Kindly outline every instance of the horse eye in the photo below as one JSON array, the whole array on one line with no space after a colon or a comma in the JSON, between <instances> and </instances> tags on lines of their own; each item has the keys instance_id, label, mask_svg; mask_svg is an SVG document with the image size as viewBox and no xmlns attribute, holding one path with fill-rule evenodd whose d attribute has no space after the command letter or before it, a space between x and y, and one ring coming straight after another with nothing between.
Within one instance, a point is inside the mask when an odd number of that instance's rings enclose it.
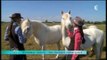
<instances>
[{"instance_id":1,"label":"horse eye","mask_svg":"<svg viewBox=\"0 0 107 60\"><path fill-rule=\"evenodd\" d=\"M65 19L63 18L62 18L63 20Z\"/></svg>"},{"instance_id":2,"label":"horse eye","mask_svg":"<svg viewBox=\"0 0 107 60\"><path fill-rule=\"evenodd\" d=\"M72 18L73 17L70 17L70 21Z\"/></svg>"},{"instance_id":3,"label":"horse eye","mask_svg":"<svg viewBox=\"0 0 107 60\"><path fill-rule=\"evenodd\" d=\"M27 28L27 32L29 29L31 28Z\"/></svg>"}]
</instances>

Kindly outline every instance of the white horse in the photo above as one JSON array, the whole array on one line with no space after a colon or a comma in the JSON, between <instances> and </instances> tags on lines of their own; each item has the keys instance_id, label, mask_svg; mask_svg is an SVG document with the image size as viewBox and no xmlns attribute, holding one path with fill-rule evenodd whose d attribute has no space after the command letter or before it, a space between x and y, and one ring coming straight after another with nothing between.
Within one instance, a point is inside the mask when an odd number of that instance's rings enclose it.
<instances>
[{"instance_id":1,"label":"white horse","mask_svg":"<svg viewBox=\"0 0 107 60\"><path fill-rule=\"evenodd\" d=\"M97 26L91 26L88 28L83 30L84 34L84 36L85 40L86 40L84 44L81 44L80 48L83 49L89 48L93 46L95 43L94 51L95 49L96 59L99 60L101 56L101 50L103 46L104 36L104 32L96 27ZM66 50L69 46L70 44L71 39L70 41L70 37L67 36L66 29L72 29L68 27L71 26L72 26L72 20L70 15L70 11L69 13L66 13L62 12L61 27L62 25L62 43L64 46Z\"/></svg>"},{"instance_id":2,"label":"white horse","mask_svg":"<svg viewBox=\"0 0 107 60\"><path fill-rule=\"evenodd\" d=\"M45 50L45 45L48 44L55 44L56 43L59 51L60 49L61 45L60 47L60 42L62 37L61 30L61 25L58 25L48 26L45 24L39 21L36 21L31 23L30 20L27 19L27 20L22 21L21 26L22 31L24 35L27 39L31 36L33 35L34 37L35 42L40 45L41 49L44 50ZM44 57L44 54L42 56L44 60L45 55ZM58 57L58 53L56 57L57 59Z\"/></svg>"}]
</instances>

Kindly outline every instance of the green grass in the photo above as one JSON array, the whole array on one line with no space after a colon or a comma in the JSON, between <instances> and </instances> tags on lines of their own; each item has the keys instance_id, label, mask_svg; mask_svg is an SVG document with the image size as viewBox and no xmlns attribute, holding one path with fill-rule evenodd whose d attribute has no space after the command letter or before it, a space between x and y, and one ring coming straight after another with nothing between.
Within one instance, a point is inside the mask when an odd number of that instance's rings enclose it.
<instances>
[{"instance_id":1,"label":"green grass","mask_svg":"<svg viewBox=\"0 0 107 60\"><path fill-rule=\"evenodd\" d=\"M34 38L30 38L30 39L26 41L28 42L24 44L26 50L40 50L40 46L36 44L34 40L32 39ZM2 38L1 43L1 49L4 50L9 49L9 44L5 42L7 41L4 41L4 34L6 27L8 23L2 23L1 28L2 29L1 32L2 30L1 34L2 32L1 37L2 37L1 40ZM104 31L105 34L104 39L104 46L103 47L105 48L106 45L106 27L105 26L107 25L103 24L97 24L96 26L100 29ZM50 44L52 45L46 45L46 49L49 50L56 50L57 48L58 47L54 44ZM40 58L41 60L41 55L27 55L27 59L35 59L33 60ZM105 59L106 58L106 54L104 53L106 53L105 49L104 50L103 48L103 50L102 57L100 58ZM85 58L90 59L95 59L95 55L92 57L87 57L89 56L81 58L81 60L83 59L87 59ZM2 59L9 59L9 55L2 55L2 57L1 55ZM46 55L46 58L53 58L56 56L54 55ZM53 25L56 23L45 23L48 25ZM64 49L62 46L61 49ZM59 56L61 57L64 55ZM88 23L88 25L89 25L89 24ZM60 42L60 44L61 44L61 43Z\"/></svg>"}]
</instances>

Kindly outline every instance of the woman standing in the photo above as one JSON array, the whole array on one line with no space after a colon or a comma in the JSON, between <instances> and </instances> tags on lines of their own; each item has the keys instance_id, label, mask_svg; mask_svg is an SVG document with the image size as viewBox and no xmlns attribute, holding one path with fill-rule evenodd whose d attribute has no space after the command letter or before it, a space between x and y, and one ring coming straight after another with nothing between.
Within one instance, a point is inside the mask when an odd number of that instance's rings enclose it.
<instances>
[{"instance_id":1,"label":"woman standing","mask_svg":"<svg viewBox=\"0 0 107 60\"><path fill-rule=\"evenodd\" d=\"M85 41L82 27L84 24L83 20L79 17L77 16L73 21L74 33L73 31L74 37L74 52L76 50L80 50L80 46L82 42L83 44ZM78 59L78 54L73 54L71 60L78 60L79 58Z\"/></svg>"},{"instance_id":2,"label":"woman standing","mask_svg":"<svg viewBox=\"0 0 107 60\"><path fill-rule=\"evenodd\" d=\"M13 50L25 50L24 47L24 45L22 45L26 42L26 38L23 36L22 31L20 27L21 19L22 18L20 13L16 13L12 14L13 15L9 18L11 18L11 22L10 23L7 27L5 32L5 36L4 37L5 41L9 42L10 46L10 49ZM10 60L26 60L26 55L10 55Z\"/></svg>"}]
</instances>

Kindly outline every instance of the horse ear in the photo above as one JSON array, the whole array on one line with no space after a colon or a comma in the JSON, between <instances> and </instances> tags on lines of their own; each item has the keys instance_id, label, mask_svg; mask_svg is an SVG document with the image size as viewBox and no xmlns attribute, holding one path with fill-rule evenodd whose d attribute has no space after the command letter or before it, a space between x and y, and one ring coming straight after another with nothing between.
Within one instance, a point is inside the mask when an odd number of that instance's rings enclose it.
<instances>
[{"instance_id":1,"label":"horse ear","mask_svg":"<svg viewBox=\"0 0 107 60\"><path fill-rule=\"evenodd\" d=\"M69 14L71 14L71 11L69 11Z\"/></svg>"},{"instance_id":2,"label":"horse ear","mask_svg":"<svg viewBox=\"0 0 107 60\"><path fill-rule=\"evenodd\" d=\"M30 22L29 18L26 19Z\"/></svg>"},{"instance_id":3,"label":"horse ear","mask_svg":"<svg viewBox=\"0 0 107 60\"><path fill-rule=\"evenodd\" d=\"M61 11L61 15L62 14L65 12Z\"/></svg>"}]
</instances>

